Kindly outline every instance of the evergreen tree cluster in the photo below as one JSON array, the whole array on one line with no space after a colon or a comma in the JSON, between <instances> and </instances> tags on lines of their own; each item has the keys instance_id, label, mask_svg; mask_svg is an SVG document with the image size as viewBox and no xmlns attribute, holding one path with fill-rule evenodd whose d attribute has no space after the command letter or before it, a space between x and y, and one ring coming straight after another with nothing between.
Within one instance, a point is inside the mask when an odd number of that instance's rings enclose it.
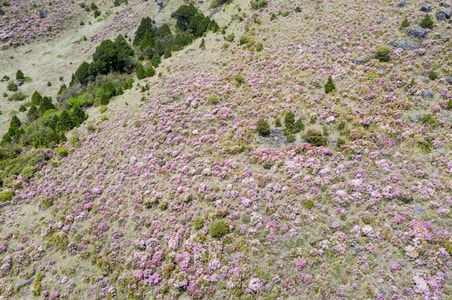
<instances>
[{"instance_id":1,"label":"evergreen tree cluster","mask_svg":"<svg viewBox=\"0 0 452 300\"><path fill-rule=\"evenodd\" d=\"M78 68L74 74L72 79L71 84L78 83L85 85L89 82L94 80L99 74L108 74L112 72L117 72L121 73L130 71L133 67L133 62L131 58L134 54L133 48L129 45L123 36L119 35L115 40L116 41L106 40L102 41L100 45L96 49L95 53L93 55L93 62L91 63L83 62Z\"/></svg>"}]
</instances>

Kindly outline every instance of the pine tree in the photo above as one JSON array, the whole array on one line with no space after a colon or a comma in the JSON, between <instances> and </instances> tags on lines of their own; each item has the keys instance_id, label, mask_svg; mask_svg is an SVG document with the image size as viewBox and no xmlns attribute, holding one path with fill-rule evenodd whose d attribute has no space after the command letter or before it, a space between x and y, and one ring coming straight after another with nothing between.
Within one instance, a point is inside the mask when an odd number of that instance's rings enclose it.
<instances>
[{"instance_id":1,"label":"pine tree","mask_svg":"<svg viewBox=\"0 0 452 300\"><path fill-rule=\"evenodd\" d=\"M336 90L336 88L331 75L330 77L329 75L327 83L325 85L324 90L325 88L325 93L328 94Z\"/></svg>"},{"instance_id":2,"label":"pine tree","mask_svg":"<svg viewBox=\"0 0 452 300\"><path fill-rule=\"evenodd\" d=\"M52 103L52 99L49 97L44 96L42 99L41 106L40 104L39 110L43 113L48 110L55 109L56 109L54 105Z\"/></svg>"}]
</instances>

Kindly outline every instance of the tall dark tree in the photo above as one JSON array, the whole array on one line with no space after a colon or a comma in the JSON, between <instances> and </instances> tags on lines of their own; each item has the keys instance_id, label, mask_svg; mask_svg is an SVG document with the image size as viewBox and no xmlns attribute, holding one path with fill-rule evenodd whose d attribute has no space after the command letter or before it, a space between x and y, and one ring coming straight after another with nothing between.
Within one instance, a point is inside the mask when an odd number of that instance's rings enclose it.
<instances>
[{"instance_id":1,"label":"tall dark tree","mask_svg":"<svg viewBox=\"0 0 452 300\"><path fill-rule=\"evenodd\" d=\"M74 126L74 125L68 111L64 110L63 110L58 119L58 121L56 125L56 131L60 131L62 132L67 131L73 128Z\"/></svg>"},{"instance_id":2,"label":"tall dark tree","mask_svg":"<svg viewBox=\"0 0 452 300\"><path fill-rule=\"evenodd\" d=\"M38 106L41 105L42 99L42 97L38 91L35 91L32 95L31 101L32 103L33 104Z\"/></svg>"},{"instance_id":3,"label":"tall dark tree","mask_svg":"<svg viewBox=\"0 0 452 300\"><path fill-rule=\"evenodd\" d=\"M153 35L154 35L157 29L155 25L155 21L148 17L144 17L141 21L135 33L135 35L133 43L134 46L138 46L141 42L141 41L144 37L146 32L150 32L152 36Z\"/></svg>"},{"instance_id":4,"label":"tall dark tree","mask_svg":"<svg viewBox=\"0 0 452 300\"><path fill-rule=\"evenodd\" d=\"M76 127L84 122L87 118L87 116L85 112L80 107L76 106L75 107L71 109L69 114L73 124Z\"/></svg>"},{"instance_id":5,"label":"tall dark tree","mask_svg":"<svg viewBox=\"0 0 452 300\"><path fill-rule=\"evenodd\" d=\"M74 74L74 80L79 83L83 85L85 85L89 80L90 75L92 75L90 69L90 65L86 62L84 60L84 62L80 64L80 65Z\"/></svg>"},{"instance_id":6,"label":"tall dark tree","mask_svg":"<svg viewBox=\"0 0 452 300\"><path fill-rule=\"evenodd\" d=\"M104 40L96 49L95 53L93 55L93 62L96 67L96 73L101 74L107 74L113 71L120 71L119 60L119 52L118 47L113 41L109 40Z\"/></svg>"},{"instance_id":7,"label":"tall dark tree","mask_svg":"<svg viewBox=\"0 0 452 300\"><path fill-rule=\"evenodd\" d=\"M39 110L43 113L48 110L55 109L56 109L54 105L52 103L52 99L49 97L44 96L42 99L41 106L40 104Z\"/></svg>"}]
</instances>

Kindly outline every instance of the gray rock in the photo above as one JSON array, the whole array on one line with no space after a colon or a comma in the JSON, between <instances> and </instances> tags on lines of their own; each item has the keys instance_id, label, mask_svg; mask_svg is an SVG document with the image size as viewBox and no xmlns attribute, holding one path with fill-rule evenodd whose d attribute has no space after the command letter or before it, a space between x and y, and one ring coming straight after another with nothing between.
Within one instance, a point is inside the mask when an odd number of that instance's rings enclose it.
<instances>
[{"instance_id":1,"label":"gray rock","mask_svg":"<svg viewBox=\"0 0 452 300\"><path fill-rule=\"evenodd\" d=\"M434 96L433 92L429 90L425 91L424 92L422 95L423 98L427 98L432 99Z\"/></svg>"},{"instance_id":2,"label":"gray rock","mask_svg":"<svg viewBox=\"0 0 452 300\"><path fill-rule=\"evenodd\" d=\"M420 116L421 115L417 113L413 113L409 115L409 117L411 120L412 121L416 123L419 122Z\"/></svg>"},{"instance_id":3,"label":"gray rock","mask_svg":"<svg viewBox=\"0 0 452 300\"><path fill-rule=\"evenodd\" d=\"M448 84L452 84L452 77L446 77L445 80Z\"/></svg>"},{"instance_id":4,"label":"gray rock","mask_svg":"<svg viewBox=\"0 0 452 300\"><path fill-rule=\"evenodd\" d=\"M395 7L406 7L407 6L407 2L405 1L401 1L395 5L397 6Z\"/></svg>"},{"instance_id":5,"label":"gray rock","mask_svg":"<svg viewBox=\"0 0 452 300\"><path fill-rule=\"evenodd\" d=\"M418 43L406 40L400 39L390 42L390 45L395 48L400 48L404 50L415 50L421 48L421 47Z\"/></svg>"},{"instance_id":6,"label":"gray rock","mask_svg":"<svg viewBox=\"0 0 452 300\"><path fill-rule=\"evenodd\" d=\"M446 19L450 19L452 15L452 10L449 8L444 8L446 7L439 9L436 13L436 19L439 21L445 21Z\"/></svg>"},{"instance_id":7,"label":"gray rock","mask_svg":"<svg viewBox=\"0 0 452 300\"><path fill-rule=\"evenodd\" d=\"M430 12L431 10L431 4L427 2L425 2L421 7L421 9L420 10L424 12Z\"/></svg>"},{"instance_id":8,"label":"gray rock","mask_svg":"<svg viewBox=\"0 0 452 300\"><path fill-rule=\"evenodd\" d=\"M427 38L426 37L428 33L428 30L427 30L423 28L417 27L413 27L415 28L409 28L408 31L408 35L414 38L421 39Z\"/></svg>"},{"instance_id":9,"label":"gray rock","mask_svg":"<svg viewBox=\"0 0 452 300\"><path fill-rule=\"evenodd\" d=\"M427 210L425 207L418 205L413 208L413 213L415 216L419 216L424 214L428 211Z\"/></svg>"},{"instance_id":10,"label":"gray rock","mask_svg":"<svg viewBox=\"0 0 452 300\"><path fill-rule=\"evenodd\" d=\"M331 136L327 139L329 139L329 144L331 148L335 148L337 144L337 138L333 136Z\"/></svg>"},{"instance_id":11,"label":"gray rock","mask_svg":"<svg viewBox=\"0 0 452 300\"><path fill-rule=\"evenodd\" d=\"M370 54L371 55L367 55L356 58L354 61L355 64L361 64L363 65L367 63L367 62L375 57L374 55Z\"/></svg>"}]
</instances>

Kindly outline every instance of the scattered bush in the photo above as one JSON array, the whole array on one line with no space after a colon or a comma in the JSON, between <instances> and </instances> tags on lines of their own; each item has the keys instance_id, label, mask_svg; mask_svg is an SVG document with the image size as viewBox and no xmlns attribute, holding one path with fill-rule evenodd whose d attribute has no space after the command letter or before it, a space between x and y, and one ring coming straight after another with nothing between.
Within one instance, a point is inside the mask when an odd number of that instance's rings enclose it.
<instances>
[{"instance_id":1,"label":"scattered bush","mask_svg":"<svg viewBox=\"0 0 452 300\"><path fill-rule=\"evenodd\" d=\"M78 135L72 135L69 139L70 144L75 148L80 146L80 142L79 137Z\"/></svg>"},{"instance_id":2,"label":"scattered bush","mask_svg":"<svg viewBox=\"0 0 452 300\"><path fill-rule=\"evenodd\" d=\"M215 105L219 104L221 99L220 100L220 96L216 94L211 94L208 98L208 104Z\"/></svg>"},{"instance_id":3,"label":"scattered bush","mask_svg":"<svg viewBox=\"0 0 452 300\"><path fill-rule=\"evenodd\" d=\"M401 28L405 28L410 26L410 23L406 17L402 22L401 24Z\"/></svg>"},{"instance_id":4,"label":"scattered bush","mask_svg":"<svg viewBox=\"0 0 452 300\"><path fill-rule=\"evenodd\" d=\"M14 92L18 90L18 86L14 83L12 82L7 85L7 89L8 91L12 91Z\"/></svg>"},{"instance_id":5,"label":"scattered bush","mask_svg":"<svg viewBox=\"0 0 452 300\"><path fill-rule=\"evenodd\" d=\"M281 127L282 125L280 120L277 116L277 119L276 117L274 123L275 127Z\"/></svg>"},{"instance_id":6,"label":"scattered bush","mask_svg":"<svg viewBox=\"0 0 452 300\"><path fill-rule=\"evenodd\" d=\"M151 66L149 66L145 68L142 64L138 64L137 67L137 78L141 80L142 79L149 77L151 77L155 75L155 69Z\"/></svg>"},{"instance_id":7,"label":"scattered bush","mask_svg":"<svg viewBox=\"0 0 452 300\"><path fill-rule=\"evenodd\" d=\"M16 76L16 80L20 81L25 79L24 73L19 69L18 71L17 69Z\"/></svg>"},{"instance_id":8,"label":"scattered bush","mask_svg":"<svg viewBox=\"0 0 452 300\"><path fill-rule=\"evenodd\" d=\"M295 116L293 112L287 112L285 115L284 119L285 127L288 132L292 132L293 129L295 124Z\"/></svg>"},{"instance_id":9,"label":"scattered bush","mask_svg":"<svg viewBox=\"0 0 452 300\"><path fill-rule=\"evenodd\" d=\"M451 98L448 102L447 107L450 111L452 108L452 100Z\"/></svg>"},{"instance_id":10,"label":"scattered bush","mask_svg":"<svg viewBox=\"0 0 452 300\"><path fill-rule=\"evenodd\" d=\"M24 180L25 179L27 181L33 176L36 171L37 170L35 166L26 166L22 171L21 173L20 173Z\"/></svg>"},{"instance_id":11,"label":"scattered bush","mask_svg":"<svg viewBox=\"0 0 452 300\"><path fill-rule=\"evenodd\" d=\"M263 118L260 118L257 123L257 131L260 136L268 136L270 133L270 126L268 122Z\"/></svg>"},{"instance_id":12,"label":"scattered bush","mask_svg":"<svg viewBox=\"0 0 452 300\"><path fill-rule=\"evenodd\" d=\"M314 146L325 146L327 143L327 138L323 136L321 132L317 130L313 129L309 129L306 134L301 137L306 140L306 141Z\"/></svg>"},{"instance_id":13,"label":"scattered bush","mask_svg":"<svg viewBox=\"0 0 452 300\"><path fill-rule=\"evenodd\" d=\"M432 70L428 72L428 75L429 79L433 81L437 79L438 77L435 71L433 70Z\"/></svg>"},{"instance_id":14,"label":"scattered bush","mask_svg":"<svg viewBox=\"0 0 452 300\"><path fill-rule=\"evenodd\" d=\"M230 33L230 34L224 36L224 40L228 42L233 42L235 38L235 37L234 33Z\"/></svg>"},{"instance_id":15,"label":"scattered bush","mask_svg":"<svg viewBox=\"0 0 452 300\"><path fill-rule=\"evenodd\" d=\"M311 210L314 206L314 201L312 199L308 199L310 200L305 201L303 205L304 207L305 208Z\"/></svg>"},{"instance_id":16,"label":"scattered bush","mask_svg":"<svg viewBox=\"0 0 452 300\"><path fill-rule=\"evenodd\" d=\"M204 222L203 218L199 217L195 217L193 220L193 226L195 230L199 230L200 229L204 226Z\"/></svg>"},{"instance_id":17,"label":"scattered bush","mask_svg":"<svg viewBox=\"0 0 452 300\"><path fill-rule=\"evenodd\" d=\"M39 205L39 208L44 210L45 209L46 209L52 206L53 204L53 199L49 198L44 198L46 199L43 199Z\"/></svg>"},{"instance_id":18,"label":"scattered bush","mask_svg":"<svg viewBox=\"0 0 452 300\"><path fill-rule=\"evenodd\" d=\"M101 114L108 110L107 106L103 105L102 104L99 108L99 111Z\"/></svg>"},{"instance_id":19,"label":"scattered bush","mask_svg":"<svg viewBox=\"0 0 452 300\"><path fill-rule=\"evenodd\" d=\"M286 137L287 142L291 142L289 143L295 142L296 138L295 135L291 134L287 134Z\"/></svg>"},{"instance_id":20,"label":"scattered bush","mask_svg":"<svg viewBox=\"0 0 452 300\"><path fill-rule=\"evenodd\" d=\"M255 10L260 9L266 7L268 4L267 0L255 0L251 1L251 8L253 9L257 9Z\"/></svg>"},{"instance_id":21,"label":"scattered bush","mask_svg":"<svg viewBox=\"0 0 452 300\"><path fill-rule=\"evenodd\" d=\"M433 21L429 15L427 14L421 21L419 24L422 28L434 29L433 28Z\"/></svg>"},{"instance_id":22,"label":"scattered bush","mask_svg":"<svg viewBox=\"0 0 452 300\"><path fill-rule=\"evenodd\" d=\"M244 84L245 83L245 79L244 78L241 74L236 74L238 75L234 76L234 86L237 87L238 87Z\"/></svg>"},{"instance_id":23,"label":"scattered bush","mask_svg":"<svg viewBox=\"0 0 452 300\"><path fill-rule=\"evenodd\" d=\"M11 95L8 99L10 101L22 101L27 98L27 96L21 92L15 92L15 93Z\"/></svg>"},{"instance_id":24,"label":"scattered bush","mask_svg":"<svg viewBox=\"0 0 452 300\"><path fill-rule=\"evenodd\" d=\"M343 145L345 144L345 140L343 138L339 137L338 139L337 137L337 142L336 146L339 148Z\"/></svg>"},{"instance_id":25,"label":"scattered bush","mask_svg":"<svg viewBox=\"0 0 452 300\"><path fill-rule=\"evenodd\" d=\"M209 229L210 236L214 238L219 238L223 236L229 232L229 227L227 223L222 219L217 219L212 222Z\"/></svg>"},{"instance_id":26,"label":"scattered bush","mask_svg":"<svg viewBox=\"0 0 452 300\"><path fill-rule=\"evenodd\" d=\"M390 48L387 46L378 46L375 52L375 58L376 58L381 62L388 62L390 59Z\"/></svg>"},{"instance_id":27,"label":"scattered bush","mask_svg":"<svg viewBox=\"0 0 452 300\"><path fill-rule=\"evenodd\" d=\"M12 191L2 191L4 192L0 192L0 203L11 200L12 199L14 195Z\"/></svg>"},{"instance_id":28,"label":"scattered bush","mask_svg":"<svg viewBox=\"0 0 452 300\"><path fill-rule=\"evenodd\" d=\"M69 153L68 149L64 146L61 146L57 148L55 152L56 154L57 155L61 157L67 157Z\"/></svg>"},{"instance_id":29,"label":"scattered bush","mask_svg":"<svg viewBox=\"0 0 452 300\"><path fill-rule=\"evenodd\" d=\"M325 93L328 94L336 90L336 88L331 75L330 77L329 75L327 82L324 87Z\"/></svg>"},{"instance_id":30,"label":"scattered bush","mask_svg":"<svg viewBox=\"0 0 452 300\"><path fill-rule=\"evenodd\" d=\"M304 130L305 128L305 126L300 117L294 124L293 131L291 132L296 133L297 133Z\"/></svg>"}]
</instances>

